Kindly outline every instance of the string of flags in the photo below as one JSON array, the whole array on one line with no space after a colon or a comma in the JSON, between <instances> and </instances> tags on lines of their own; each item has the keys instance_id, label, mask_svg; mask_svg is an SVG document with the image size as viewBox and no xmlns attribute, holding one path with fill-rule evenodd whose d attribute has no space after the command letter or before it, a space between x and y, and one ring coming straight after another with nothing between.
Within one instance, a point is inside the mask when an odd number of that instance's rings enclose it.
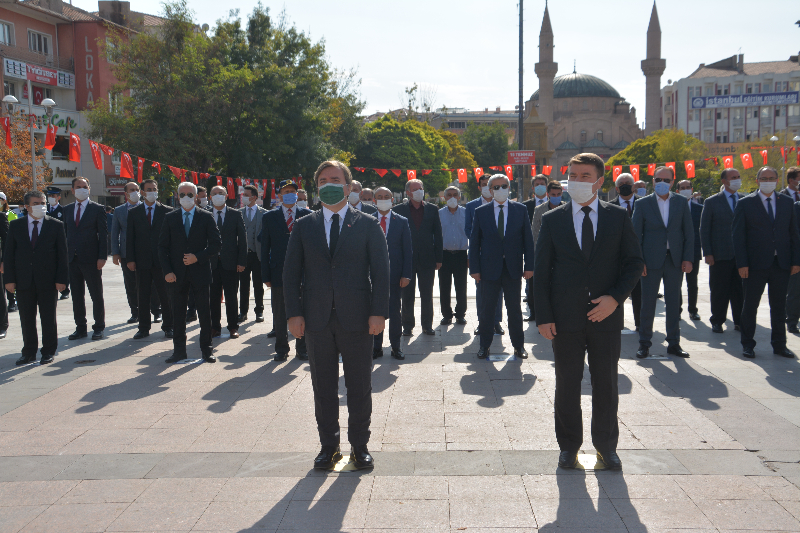
<instances>
[{"instance_id":1,"label":"string of flags","mask_svg":"<svg viewBox=\"0 0 800 533\"><path fill-rule=\"evenodd\" d=\"M391 169L358 167L351 167L356 171L364 173L368 170L374 171L382 178L390 172L399 178L404 172L408 180L416 179L420 176L427 176L435 169L424 169L420 170L412 169ZM485 174L483 167L477 167L470 169L465 168L455 169L436 169L434 170L456 173L459 183L466 183L468 180L468 173L470 170L477 181ZM513 182L513 165L505 165L503 166L493 166L487 167L488 169L505 174Z\"/></svg>"}]
</instances>

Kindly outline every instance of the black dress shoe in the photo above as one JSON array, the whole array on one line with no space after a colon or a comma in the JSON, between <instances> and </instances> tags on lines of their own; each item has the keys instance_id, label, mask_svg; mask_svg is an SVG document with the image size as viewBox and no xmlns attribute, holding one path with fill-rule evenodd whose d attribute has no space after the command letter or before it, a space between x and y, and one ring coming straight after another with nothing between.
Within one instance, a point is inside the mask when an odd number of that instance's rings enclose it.
<instances>
[{"instance_id":1,"label":"black dress shoe","mask_svg":"<svg viewBox=\"0 0 800 533\"><path fill-rule=\"evenodd\" d=\"M477 357L480 359L485 359L489 356L490 352L488 347L480 347L479 352L478 350Z\"/></svg>"},{"instance_id":2,"label":"black dress shoe","mask_svg":"<svg viewBox=\"0 0 800 533\"><path fill-rule=\"evenodd\" d=\"M31 355L33 356L22 356L15 362L16 366L19 366L29 364L36 361L36 354Z\"/></svg>"},{"instance_id":3,"label":"black dress shoe","mask_svg":"<svg viewBox=\"0 0 800 533\"><path fill-rule=\"evenodd\" d=\"M104 338L104 330L100 330L98 331L94 331L91 338L93 340L100 340Z\"/></svg>"},{"instance_id":4,"label":"black dress shoe","mask_svg":"<svg viewBox=\"0 0 800 533\"><path fill-rule=\"evenodd\" d=\"M743 351L743 357L751 359L755 358L754 348L744 348Z\"/></svg>"},{"instance_id":5,"label":"black dress shoe","mask_svg":"<svg viewBox=\"0 0 800 533\"><path fill-rule=\"evenodd\" d=\"M12 303L8 305L7 311L10 312L14 312L18 311L18 307L16 303Z\"/></svg>"},{"instance_id":6,"label":"black dress shoe","mask_svg":"<svg viewBox=\"0 0 800 533\"><path fill-rule=\"evenodd\" d=\"M51 363L54 361L54 356L49 354L48 355L42 354L40 361L40 364L43 365Z\"/></svg>"},{"instance_id":7,"label":"black dress shoe","mask_svg":"<svg viewBox=\"0 0 800 533\"><path fill-rule=\"evenodd\" d=\"M800 329L797 324L792 324L794 325L787 325L787 331L790 333L796 334L800 334Z\"/></svg>"},{"instance_id":8,"label":"black dress shoe","mask_svg":"<svg viewBox=\"0 0 800 533\"><path fill-rule=\"evenodd\" d=\"M379 358L383 356L383 349L381 348L374 348L373 351L373 360Z\"/></svg>"},{"instance_id":9,"label":"black dress shoe","mask_svg":"<svg viewBox=\"0 0 800 533\"><path fill-rule=\"evenodd\" d=\"M467 324L467 320L465 318L461 317L457 317L454 322L458 325L465 325Z\"/></svg>"},{"instance_id":10,"label":"black dress shoe","mask_svg":"<svg viewBox=\"0 0 800 533\"><path fill-rule=\"evenodd\" d=\"M173 353L170 357L166 359L165 363L177 363L188 358L186 354Z\"/></svg>"},{"instance_id":11,"label":"black dress shoe","mask_svg":"<svg viewBox=\"0 0 800 533\"><path fill-rule=\"evenodd\" d=\"M528 355L527 351L523 348L515 348L514 351L514 356L523 359L527 359Z\"/></svg>"},{"instance_id":12,"label":"black dress shoe","mask_svg":"<svg viewBox=\"0 0 800 533\"><path fill-rule=\"evenodd\" d=\"M442 318L440 322L440 325L451 325L452 323L452 318Z\"/></svg>"},{"instance_id":13,"label":"black dress shoe","mask_svg":"<svg viewBox=\"0 0 800 533\"><path fill-rule=\"evenodd\" d=\"M690 313L689 315L690 319L696 321L701 319L700 315L696 312L694 313Z\"/></svg>"},{"instance_id":14,"label":"black dress shoe","mask_svg":"<svg viewBox=\"0 0 800 533\"><path fill-rule=\"evenodd\" d=\"M621 460L616 452L610 452L602 453L598 451L596 455L598 460L604 464L607 469L612 470L622 470L622 465Z\"/></svg>"},{"instance_id":15,"label":"black dress shoe","mask_svg":"<svg viewBox=\"0 0 800 533\"><path fill-rule=\"evenodd\" d=\"M689 353L685 351L681 348L679 344L673 344L667 348L667 354L673 355L684 358L688 358L690 357Z\"/></svg>"},{"instance_id":16,"label":"black dress shoe","mask_svg":"<svg viewBox=\"0 0 800 533\"><path fill-rule=\"evenodd\" d=\"M500 323L496 323L494 327L494 334L497 335L504 335L505 332L503 328Z\"/></svg>"},{"instance_id":17,"label":"black dress shoe","mask_svg":"<svg viewBox=\"0 0 800 533\"><path fill-rule=\"evenodd\" d=\"M314 469L323 470L329 470L343 457L338 446L322 446L321 450L314 460Z\"/></svg>"},{"instance_id":18,"label":"black dress shoe","mask_svg":"<svg viewBox=\"0 0 800 533\"><path fill-rule=\"evenodd\" d=\"M773 353L782 357L791 358L795 358L795 354L792 351L785 347L782 348L774 349Z\"/></svg>"},{"instance_id":19,"label":"black dress shoe","mask_svg":"<svg viewBox=\"0 0 800 533\"><path fill-rule=\"evenodd\" d=\"M427 329L423 329L423 332L424 334L432 336L436 334L434 329L428 328Z\"/></svg>"},{"instance_id":20,"label":"black dress shoe","mask_svg":"<svg viewBox=\"0 0 800 533\"><path fill-rule=\"evenodd\" d=\"M412 331L411 329L403 328L402 332L402 336L408 336L408 337L412 336Z\"/></svg>"},{"instance_id":21,"label":"black dress shoe","mask_svg":"<svg viewBox=\"0 0 800 533\"><path fill-rule=\"evenodd\" d=\"M658 293L657 296L657 298L663 298L663 294L662 293Z\"/></svg>"},{"instance_id":22,"label":"black dress shoe","mask_svg":"<svg viewBox=\"0 0 800 533\"><path fill-rule=\"evenodd\" d=\"M713 333L724 333L724 330L721 324L712 324L711 327L712 325L711 329Z\"/></svg>"},{"instance_id":23,"label":"black dress shoe","mask_svg":"<svg viewBox=\"0 0 800 533\"><path fill-rule=\"evenodd\" d=\"M282 354L276 353L273 360L278 362L282 362L287 360L288 358L288 354Z\"/></svg>"},{"instance_id":24,"label":"black dress shoe","mask_svg":"<svg viewBox=\"0 0 800 533\"><path fill-rule=\"evenodd\" d=\"M197 320L197 314L195 313L187 313L186 320L186 322L187 324Z\"/></svg>"},{"instance_id":25,"label":"black dress shoe","mask_svg":"<svg viewBox=\"0 0 800 533\"><path fill-rule=\"evenodd\" d=\"M137 315L133 315L127 320L127 324L131 324L138 323L138 317Z\"/></svg>"},{"instance_id":26,"label":"black dress shoe","mask_svg":"<svg viewBox=\"0 0 800 533\"><path fill-rule=\"evenodd\" d=\"M133 339L140 339L148 337L150 335L149 331L141 331L141 330L134 334Z\"/></svg>"},{"instance_id":27,"label":"black dress shoe","mask_svg":"<svg viewBox=\"0 0 800 533\"><path fill-rule=\"evenodd\" d=\"M248 318L248 317L247 313L243 313L239 314L237 321L239 324L244 323Z\"/></svg>"},{"instance_id":28,"label":"black dress shoe","mask_svg":"<svg viewBox=\"0 0 800 533\"><path fill-rule=\"evenodd\" d=\"M230 331L229 329L229 338L234 339L241 337L238 331L239 330L234 330Z\"/></svg>"},{"instance_id":29,"label":"black dress shoe","mask_svg":"<svg viewBox=\"0 0 800 533\"><path fill-rule=\"evenodd\" d=\"M202 354L202 358L204 362L211 363L216 363L217 359L216 358L213 354L213 352L207 352Z\"/></svg>"},{"instance_id":30,"label":"black dress shoe","mask_svg":"<svg viewBox=\"0 0 800 533\"><path fill-rule=\"evenodd\" d=\"M354 463L356 469L369 469L374 467L374 462L373 458L369 452L366 445L358 445L360 446L355 446L351 452L350 460Z\"/></svg>"},{"instance_id":31,"label":"black dress shoe","mask_svg":"<svg viewBox=\"0 0 800 533\"><path fill-rule=\"evenodd\" d=\"M267 338L274 338L276 337L276 333L275 333L274 329L267 333Z\"/></svg>"},{"instance_id":32,"label":"black dress shoe","mask_svg":"<svg viewBox=\"0 0 800 533\"><path fill-rule=\"evenodd\" d=\"M265 319L264 318L262 313L256 313L255 316L255 322L260 323L264 322Z\"/></svg>"},{"instance_id":33,"label":"black dress shoe","mask_svg":"<svg viewBox=\"0 0 800 533\"><path fill-rule=\"evenodd\" d=\"M156 323L161 323L162 321L162 315L159 313L158 313L154 315L153 322Z\"/></svg>"},{"instance_id":34,"label":"black dress shoe","mask_svg":"<svg viewBox=\"0 0 800 533\"><path fill-rule=\"evenodd\" d=\"M575 469L578 464L577 452L565 451L561 451L558 461L558 465L560 468L571 469Z\"/></svg>"},{"instance_id":35,"label":"black dress shoe","mask_svg":"<svg viewBox=\"0 0 800 533\"><path fill-rule=\"evenodd\" d=\"M479 336L480 334L480 328L478 325L474 330L474 336Z\"/></svg>"},{"instance_id":36,"label":"black dress shoe","mask_svg":"<svg viewBox=\"0 0 800 533\"><path fill-rule=\"evenodd\" d=\"M397 348L398 349L392 348L391 351L391 357L399 360L403 360L406 358L405 357L401 349Z\"/></svg>"},{"instance_id":37,"label":"black dress shoe","mask_svg":"<svg viewBox=\"0 0 800 533\"><path fill-rule=\"evenodd\" d=\"M0 339L5 338L7 335L7 330L0 330Z\"/></svg>"},{"instance_id":38,"label":"black dress shoe","mask_svg":"<svg viewBox=\"0 0 800 533\"><path fill-rule=\"evenodd\" d=\"M535 322L535 316L533 315L529 315L529 316L524 318L524 321L529 322Z\"/></svg>"},{"instance_id":39,"label":"black dress shoe","mask_svg":"<svg viewBox=\"0 0 800 533\"><path fill-rule=\"evenodd\" d=\"M734 330L737 331L741 331L740 327L741 326L737 324L737 325L734 326Z\"/></svg>"},{"instance_id":40,"label":"black dress shoe","mask_svg":"<svg viewBox=\"0 0 800 533\"><path fill-rule=\"evenodd\" d=\"M165 338L172 338L174 337L174 333L173 329L170 328L168 329L163 330L165 334Z\"/></svg>"},{"instance_id":41,"label":"black dress shoe","mask_svg":"<svg viewBox=\"0 0 800 533\"><path fill-rule=\"evenodd\" d=\"M65 300L69 298L69 294L64 294L62 293L59 299L60 300Z\"/></svg>"},{"instance_id":42,"label":"black dress shoe","mask_svg":"<svg viewBox=\"0 0 800 533\"><path fill-rule=\"evenodd\" d=\"M309 359L307 352L300 352L296 354L296 358L301 361L308 361Z\"/></svg>"},{"instance_id":43,"label":"black dress shoe","mask_svg":"<svg viewBox=\"0 0 800 533\"><path fill-rule=\"evenodd\" d=\"M77 330L68 336L68 340L75 340L83 338L85 338L88 336L87 332L83 331L83 332Z\"/></svg>"},{"instance_id":44,"label":"black dress shoe","mask_svg":"<svg viewBox=\"0 0 800 533\"><path fill-rule=\"evenodd\" d=\"M636 357L642 359L647 358L649 355L649 347L641 346L640 344L640 346L636 353Z\"/></svg>"}]
</instances>

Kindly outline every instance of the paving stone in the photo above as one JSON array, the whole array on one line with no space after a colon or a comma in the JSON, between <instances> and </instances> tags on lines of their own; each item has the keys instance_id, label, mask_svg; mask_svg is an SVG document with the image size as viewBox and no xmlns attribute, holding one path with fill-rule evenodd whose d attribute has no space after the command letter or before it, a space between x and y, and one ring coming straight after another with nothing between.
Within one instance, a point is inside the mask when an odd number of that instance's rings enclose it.
<instances>
[{"instance_id":1,"label":"paving stone","mask_svg":"<svg viewBox=\"0 0 800 533\"><path fill-rule=\"evenodd\" d=\"M715 527L723 529L759 529L779 531L800 531L800 522L778 503L773 501L717 500L704 500L696 502L698 506Z\"/></svg>"},{"instance_id":2,"label":"paving stone","mask_svg":"<svg viewBox=\"0 0 800 533\"><path fill-rule=\"evenodd\" d=\"M499 452L483 451L467 452L453 451L451 452L416 452L415 475L496 475L504 473L503 463Z\"/></svg>"},{"instance_id":3,"label":"paving stone","mask_svg":"<svg viewBox=\"0 0 800 533\"><path fill-rule=\"evenodd\" d=\"M41 505L51 505L57 501L77 485L78 481L24 481L22 482L10 482L0 483L0 507L9 507L31 505L36 501Z\"/></svg>"},{"instance_id":4,"label":"paving stone","mask_svg":"<svg viewBox=\"0 0 800 533\"><path fill-rule=\"evenodd\" d=\"M49 533L57 531L63 533L101 532L106 530L119 515L124 511L128 504L124 503L108 503L104 504L76 504L54 505L50 506L29 523L22 531L26 533Z\"/></svg>"},{"instance_id":5,"label":"paving stone","mask_svg":"<svg viewBox=\"0 0 800 533\"><path fill-rule=\"evenodd\" d=\"M145 476L149 478L180 477L188 477L225 478L234 476L247 458L249 454L241 453L175 453L165 455Z\"/></svg>"},{"instance_id":6,"label":"paving stone","mask_svg":"<svg viewBox=\"0 0 800 533\"><path fill-rule=\"evenodd\" d=\"M352 501L290 501L278 530L296 530L307 531L318 530L362 529L365 523L367 510L369 502L365 500L356 500Z\"/></svg>"},{"instance_id":7,"label":"paving stone","mask_svg":"<svg viewBox=\"0 0 800 533\"><path fill-rule=\"evenodd\" d=\"M289 504L288 500L281 501L252 501L244 502L216 501L210 503L203 514L193 527L192 531L274 531L280 525Z\"/></svg>"},{"instance_id":8,"label":"paving stone","mask_svg":"<svg viewBox=\"0 0 800 533\"><path fill-rule=\"evenodd\" d=\"M229 478L214 498L215 501L230 501L237 502L260 501L277 501L292 498L294 493L301 478L283 477L271 477L267 480L256 478Z\"/></svg>"},{"instance_id":9,"label":"paving stone","mask_svg":"<svg viewBox=\"0 0 800 533\"><path fill-rule=\"evenodd\" d=\"M450 500L450 522L451 528L462 528L466 527L468 532L471 528L481 527L536 528L536 523L530 502L526 499L505 500L501 499L481 500L468 499L464 500Z\"/></svg>"},{"instance_id":10,"label":"paving stone","mask_svg":"<svg viewBox=\"0 0 800 533\"><path fill-rule=\"evenodd\" d=\"M133 531L184 530L191 529L202 515L208 506L208 502L198 502L186 501L180 502L165 501L161 502L135 502L129 505L108 528L107 531L119 531L126 532Z\"/></svg>"},{"instance_id":11,"label":"paving stone","mask_svg":"<svg viewBox=\"0 0 800 533\"><path fill-rule=\"evenodd\" d=\"M671 452L687 469L691 474L764 475L770 475L774 473L765 465L761 461L755 453L741 451L717 450L713 451L701 450L675 450Z\"/></svg>"},{"instance_id":12,"label":"paving stone","mask_svg":"<svg viewBox=\"0 0 800 533\"><path fill-rule=\"evenodd\" d=\"M23 529L29 523L47 509L48 505L18 505L11 507L0 507L0 524L2 524L3 530L11 533L15 533Z\"/></svg>"},{"instance_id":13,"label":"paving stone","mask_svg":"<svg viewBox=\"0 0 800 533\"><path fill-rule=\"evenodd\" d=\"M675 480L691 499L695 501L704 500L771 500L772 498L754 482L750 477L744 476L716 475L698 475L694 476L675 476Z\"/></svg>"},{"instance_id":14,"label":"paving stone","mask_svg":"<svg viewBox=\"0 0 800 533\"><path fill-rule=\"evenodd\" d=\"M52 479L78 460L80 456L52 456L30 456L8 457L0 457L0 481L24 481L47 480Z\"/></svg>"},{"instance_id":15,"label":"paving stone","mask_svg":"<svg viewBox=\"0 0 800 533\"><path fill-rule=\"evenodd\" d=\"M652 528L711 528L712 524L695 504L685 500L645 499L612 499L611 501L628 529L633 531L643 529L648 531Z\"/></svg>"},{"instance_id":16,"label":"paving stone","mask_svg":"<svg viewBox=\"0 0 800 533\"><path fill-rule=\"evenodd\" d=\"M138 479L112 479L110 480L85 480L81 481L58 501L59 504L109 503L132 503L154 480Z\"/></svg>"},{"instance_id":17,"label":"paving stone","mask_svg":"<svg viewBox=\"0 0 800 533\"><path fill-rule=\"evenodd\" d=\"M78 479L82 480L89 479L141 479L165 456L161 454L94 454L77 457L75 461L57 475L55 479Z\"/></svg>"}]
</instances>

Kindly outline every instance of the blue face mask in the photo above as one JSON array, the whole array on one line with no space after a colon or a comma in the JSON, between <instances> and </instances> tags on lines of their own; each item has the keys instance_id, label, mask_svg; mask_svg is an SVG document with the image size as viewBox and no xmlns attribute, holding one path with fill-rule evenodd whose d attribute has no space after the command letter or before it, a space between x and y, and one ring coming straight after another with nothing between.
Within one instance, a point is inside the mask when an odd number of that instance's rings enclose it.
<instances>
[{"instance_id":1,"label":"blue face mask","mask_svg":"<svg viewBox=\"0 0 800 533\"><path fill-rule=\"evenodd\" d=\"M298 195L295 193L286 193L282 195L282 203L286 205L294 205L297 201Z\"/></svg>"},{"instance_id":2,"label":"blue face mask","mask_svg":"<svg viewBox=\"0 0 800 533\"><path fill-rule=\"evenodd\" d=\"M546 186L544 185L537 185L534 189L534 191L535 195L540 197L544 195L546 192Z\"/></svg>"},{"instance_id":3,"label":"blue face mask","mask_svg":"<svg viewBox=\"0 0 800 533\"><path fill-rule=\"evenodd\" d=\"M550 201L551 204L555 206L560 204L562 196L551 196L549 201Z\"/></svg>"},{"instance_id":4,"label":"blue face mask","mask_svg":"<svg viewBox=\"0 0 800 533\"><path fill-rule=\"evenodd\" d=\"M655 193L660 196L663 196L669 193L671 183L660 182L656 183L654 189L655 189Z\"/></svg>"},{"instance_id":5,"label":"blue face mask","mask_svg":"<svg viewBox=\"0 0 800 533\"><path fill-rule=\"evenodd\" d=\"M640 188L636 190L636 194L641 197L644 196L646 196L646 188Z\"/></svg>"}]
</instances>

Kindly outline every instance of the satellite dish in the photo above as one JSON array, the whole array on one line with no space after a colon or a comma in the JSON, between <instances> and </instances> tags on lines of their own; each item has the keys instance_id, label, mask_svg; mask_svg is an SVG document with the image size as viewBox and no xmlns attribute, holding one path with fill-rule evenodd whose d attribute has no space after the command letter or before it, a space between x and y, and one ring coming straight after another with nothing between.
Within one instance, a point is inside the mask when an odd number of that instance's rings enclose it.
<instances>
[{"instance_id":1,"label":"satellite dish","mask_svg":"<svg viewBox=\"0 0 800 533\"><path fill-rule=\"evenodd\" d=\"M204 23L201 27L202 31L207 32L209 29L209 25L206 23Z\"/></svg>"}]
</instances>

